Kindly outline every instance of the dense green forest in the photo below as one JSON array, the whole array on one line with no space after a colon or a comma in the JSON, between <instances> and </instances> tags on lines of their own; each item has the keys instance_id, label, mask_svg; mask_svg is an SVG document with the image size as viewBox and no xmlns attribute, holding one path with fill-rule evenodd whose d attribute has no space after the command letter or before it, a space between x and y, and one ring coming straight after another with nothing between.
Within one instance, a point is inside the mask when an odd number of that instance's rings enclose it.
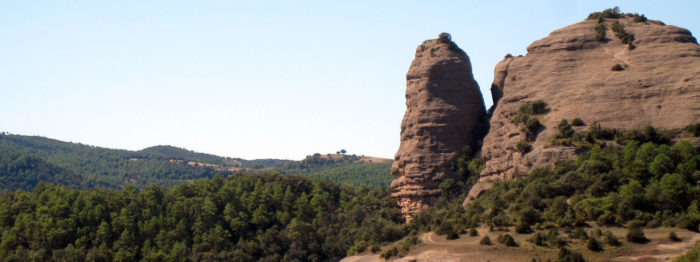
<instances>
[{"instance_id":1,"label":"dense green forest","mask_svg":"<svg viewBox=\"0 0 700 262\"><path fill-rule=\"evenodd\" d=\"M62 185L72 188L90 187L85 180L81 179L81 177L70 172L62 168L46 162L46 161L30 154L17 152L2 148L0 148L0 181L1 189L5 189L14 190L19 189L27 191L33 189L36 184L40 182Z\"/></svg>"},{"instance_id":2,"label":"dense green forest","mask_svg":"<svg viewBox=\"0 0 700 262\"><path fill-rule=\"evenodd\" d=\"M337 183L344 183L356 186L365 185L373 188L378 187L388 188L392 179L390 172L391 167L391 163L382 163L362 162L360 156L339 154L333 155L322 155L317 153L313 155L307 156L304 160L298 161L293 161L279 165L279 166L272 169L282 174L295 174L327 179Z\"/></svg>"},{"instance_id":3,"label":"dense green forest","mask_svg":"<svg viewBox=\"0 0 700 262\"><path fill-rule=\"evenodd\" d=\"M458 188L459 183L443 184L443 195L439 208L416 215L411 222L411 228L419 232L433 230L441 234L457 235L482 224L497 229L515 225L517 231L522 233L555 228L571 230L594 223L611 226L625 226L633 228L656 227L660 226L679 227L694 231L700 231L700 150L687 141L672 144L670 139L662 132L650 127L640 130L622 131L597 129L593 124L591 129L579 137L590 137L585 147L592 146L590 150L573 160L560 160L553 168L545 167L536 169L522 179L495 182L493 186L473 202L463 208L461 201L465 191Z\"/></svg>"},{"instance_id":4,"label":"dense green forest","mask_svg":"<svg viewBox=\"0 0 700 262\"><path fill-rule=\"evenodd\" d=\"M301 176L273 174L236 174L225 178L199 179L190 184L184 183L170 188L150 185L139 191L130 185L121 190L99 189L94 191L70 189L57 185L38 184L32 192L19 191L1 193L0 198L0 228L2 235L0 242L0 257L4 261L209 261L338 261L354 246L376 246L386 242L398 240L407 233L400 211L386 189L361 187L340 186L325 180L312 179Z\"/></svg>"},{"instance_id":5,"label":"dense green forest","mask_svg":"<svg viewBox=\"0 0 700 262\"><path fill-rule=\"evenodd\" d=\"M140 189L149 184L172 186L191 180L201 178L210 178L217 174L225 176L234 173L228 167L251 168L267 168L287 162L286 160L265 159L257 160L248 160L229 158L194 152L184 149L168 146L151 147L140 151L116 150L60 141L41 137L13 135L2 133L0 139L0 189L11 190L30 190L39 182L52 183L74 188L121 188L127 185L133 185ZM188 165L189 160L204 165Z\"/></svg>"}]
</instances>

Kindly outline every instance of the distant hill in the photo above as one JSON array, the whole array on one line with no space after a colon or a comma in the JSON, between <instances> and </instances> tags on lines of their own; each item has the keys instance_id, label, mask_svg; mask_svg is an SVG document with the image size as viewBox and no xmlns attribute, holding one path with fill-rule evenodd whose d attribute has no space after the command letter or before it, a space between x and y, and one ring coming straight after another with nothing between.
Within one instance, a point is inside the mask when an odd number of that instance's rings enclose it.
<instances>
[{"instance_id":1,"label":"distant hill","mask_svg":"<svg viewBox=\"0 0 700 262\"><path fill-rule=\"evenodd\" d=\"M30 190L39 182L53 183L75 188L121 188L127 185L133 185L140 188L150 183L158 185L173 185L201 178L210 178L217 174L226 176L234 172L257 168L267 168L289 161L273 159L251 160L223 157L195 152L185 149L169 146L157 146L138 151L111 149L61 141L44 137L7 134L0 134L0 183L0 190Z\"/></svg>"},{"instance_id":2,"label":"distant hill","mask_svg":"<svg viewBox=\"0 0 700 262\"><path fill-rule=\"evenodd\" d=\"M66 186L70 188L76 188L89 187L87 181L83 180L81 176L73 173L65 169L47 162L43 159L30 154L9 150L4 148L0 150L0 181L1 189L11 189L9 190L19 189L27 191L31 190L40 182L51 183Z\"/></svg>"},{"instance_id":3,"label":"distant hill","mask_svg":"<svg viewBox=\"0 0 700 262\"><path fill-rule=\"evenodd\" d=\"M166 145L160 145L158 146L149 147L136 152L142 155L155 158L174 160L186 160L215 165L223 167L254 168L267 168L276 166L290 161L289 160L271 159L264 159L248 160L237 158L224 157L210 154L196 152L183 148Z\"/></svg>"},{"instance_id":4,"label":"distant hill","mask_svg":"<svg viewBox=\"0 0 700 262\"><path fill-rule=\"evenodd\" d=\"M321 154L317 153L306 157L306 158L300 161L293 161L280 165L272 170L282 173L280 174L290 175L295 174L328 179L337 183L346 183L354 186L365 185L375 188L378 187L388 188L391 182L392 177L390 171L392 163L391 159L340 154Z\"/></svg>"},{"instance_id":5,"label":"distant hill","mask_svg":"<svg viewBox=\"0 0 700 262\"><path fill-rule=\"evenodd\" d=\"M390 170L392 159L339 154L314 154L300 161L294 161L275 159L263 159L249 160L219 156L166 145L153 146L137 151L104 148L76 143L71 143L43 137L8 134L0 134L0 190L31 190L40 182L62 185L71 188L91 189L96 188L122 188L130 184L140 189L150 183L157 185L170 186L202 178L211 178L217 174L225 177L235 172L278 172L284 175L300 175L322 178L341 184L364 185L374 188L379 187L388 188L391 181Z\"/></svg>"}]
</instances>

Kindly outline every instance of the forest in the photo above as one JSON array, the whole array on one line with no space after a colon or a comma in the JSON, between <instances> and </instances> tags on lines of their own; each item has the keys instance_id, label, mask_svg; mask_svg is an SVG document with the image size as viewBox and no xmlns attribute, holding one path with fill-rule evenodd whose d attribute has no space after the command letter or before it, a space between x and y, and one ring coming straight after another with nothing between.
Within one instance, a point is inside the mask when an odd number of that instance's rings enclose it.
<instances>
[{"instance_id":1,"label":"forest","mask_svg":"<svg viewBox=\"0 0 700 262\"><path fill-rule=\"evenodd\" d=\"M449 182L441 185L443 192L437 209L417 214L410 224L410 229L419 232L434 231L439 234L456 237L484 224L495 231L514 227L517 233L528 234L536 231L561 230L572 232L592 225L626 227L643 233L643 228L663 227L678 227L698 232L700 228L700 151L686 140L674 143L660 131L650 127L642 130L621 131L609 130L592 130L586 134L592 141L585 146L593 145L591 149L574 160L559 160L554 167L543 167L535 169L527 176L520 179L495 182L492 188L464 207L461 202L465 193L460 183ZM467 172L464 179L467 189L472 174ZM557 241L554 247L566 246L566 240ZM464 165L469 161L460 161Z\"/></svg>"},{"instance_id":2,"label":"forest","mask_svg":"<svg viewBox=\"0 0 700 262\"><path fill-rule=\"evenodd\" d=\"M0 197L0 227L3 231L0 243L0 256L6 261L179 261L223 260L230 261L338 261L356 243L373 246L400 239L407 233L400 211L386 189L362 187L341 186L328 181L293 175L267 174L237 174L224 178L217 176L171 187L149 185L140 191L131 185L119 190L108 189L80 190L39 183L32 192L19 191L3 193Z\"/></svg>"}]
</instances>

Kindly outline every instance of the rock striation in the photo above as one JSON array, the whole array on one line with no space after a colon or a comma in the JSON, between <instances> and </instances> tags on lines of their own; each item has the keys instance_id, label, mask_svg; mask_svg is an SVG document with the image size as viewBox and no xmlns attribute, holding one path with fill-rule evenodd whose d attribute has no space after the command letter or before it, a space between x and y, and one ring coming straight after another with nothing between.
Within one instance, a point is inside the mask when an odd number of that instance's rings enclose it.
<instances>
[{"instance_id":1,"label":"rock striation","mask_svg":"<svg viewBox=\"0 0 700 262\"><path fill-rule=\"evenodd\" d=\"M465 146L473 146L480 139L481 123L485 115L485 107L479 87L472 75L470 60L466 53L451 41L449 34L444 33L437 39L429 40L418 46L412 63L407 74L406 104L407 108L401 126L401 142L392 167L393 180L391 186L392 196L396 198L408 222L412 215L430 207L440 194L439 184L445 179L456 176L453 166Z\"/></svg>"},{"instance_id":2,"label":"rock striation","mask_svg":"<svg viewBox=\"0 0 700 262\"><path fill-rule=\"evenodd\" d=\"M483 142L482 157L486 162L478 183L470 191L465 204L476 197L495 180L512 179L528 174L533 168L550 165L560 159L573 157L580 152L576 147L551 146L550 140L556 135L558 123L564 119L580 118L588 125L597 121L603 128L630 129L641 128L648 125L665 129L679 129L700 120L700 46L688 30L654 21L635 22L633 17L605 18L602 23L606 25L606 39L600 39L595 29L599 22L594 18L553 31L549 36L531 43L524 57L509 57L499 63L495 69L492 91L496 107L490 120L490 129ZM532 144L532 151L525 153L516 152L517 143L526 139L526 134L513 121L520 107L527 102L541 100L547 103L546 112L538 117L542 125ZM611 29L611 25L616 21L623 25L626 32L635 36L632 45L624 44ZM578 132L589 127L576 127ZM619 63L620 68L610 69Z\"/></svg>"}]
</instances>

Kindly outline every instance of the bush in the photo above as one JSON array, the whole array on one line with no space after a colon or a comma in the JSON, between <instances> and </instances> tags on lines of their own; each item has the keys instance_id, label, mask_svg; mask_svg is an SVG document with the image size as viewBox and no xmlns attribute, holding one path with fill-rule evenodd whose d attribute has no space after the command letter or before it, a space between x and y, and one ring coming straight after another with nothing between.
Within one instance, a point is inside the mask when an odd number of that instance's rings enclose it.
<instances>
[{"instance_id":1,"label":"bush","mask_svg":"<svg viewBox=\"0 0 700 262\"><path fill-rule=\"evenodd\" d=\"M446 237L447 240L454 240L459 238L459 234L455 231L453 230L449 232Z\"/></svg>"},{"instance_id":2,"label":"bush","mask_svg":"<svg viewBox=\"0 0 700 262\"><path fill-rule=\"evenodd\" d=\"M526 134L529 136L532 136L537 133L537 132L542 125L541 124L537 118L531 117L533 118L529 118L524 122L526 130Z\"/></svg>"},{"instance_id":3,"label":"bush","mask_svg":"<svg viewBox=\"0 0 700 262\"><path fill-rule=\"evenodd\" d=\"M498 241L498 242L507 246L513 247L518 246L518 245L512 236L508 234L503 234L499 236Z\"/></svg>"},{"instance_id":4,"label":"bush","mask_svg":"<svg viewBox=\"0 0 700 262\"><path fill-rule=\"evenodd\" d=\"M675 232L671 231L669 234L669 239L672 241L676 242L680 242L681 240L676 234Z\"/></svg>"},{"instance_id":5,"label":"bush","mask_svg":"<svg viewBox=\"0 0 700 262\"><path fill-rule=\"evenodd\" d=\"M373 253L375 253L379 251L380 251L380 247L376 244L375 244L370 247L370 251Z\"/></svg>"},{"instance_id":6,"label":"bush","mask_svg":"<svg viewBox=\"0 0 700 262\"><path fill-rule=\"evenodd\" d=\"M700 123L696 123L696 124L687 125L685 129L687 133L694 137L700 137Z\"/></svg>"},{"instance_id":7,"label":"bush","mask_svg":"<svg viewBox=\"0 0 700 262\"><path fill-rule=\"evenodd\" d=\"M622 243L619 240L611 231L607 230L603 235L604 242L612 246L618 246Z\"/></svg>"},{"instance_id":8,"label":"bush","mask_svg":"<svg viewBox=\"0 0 700 262\"><path fill-rule=\"evenodd\" d=\"M545 114L547 104L543 101L541 100L537 100L535 101L528 102L522 106L521 107L519 111L526 114L531 115Z\"/></svg>"},{"instance_id":9,"label":"bush","mask_svg":"<svg viewBox=\"0 0 700 262\"><path fill-rule=\"evenodd\" d=\"M563 247L559 250L558 258L555 262L585 262L585 260L583 256L579 253L571 251Z\"/></svg>"},{"instance_id":10,"label":"bush","mask_svg":"<svg viewBox=\"0 0 700 262\"><path fill-rule=\"evenodd\" d=\"M597 32L596 39L596 40L600 41L604 41L606 38L606 34L607 28L604 23L598 23L595 28L596 32Z\"/></svg>"},{"instance_id":11,"label":"bush","mask_svg":"<svg viewBox=\"0 0 700 262\"><path fill-rule=\"evenodd\" d=\"M538 130L541 128L541 124L535 115L537 115L545 113L547 104L543 100L533 101L527 102L520 107L517 115L513 119L513 123L517 125L521 123L524 124L524 128L522 129L526 134L528 140L532 139L536 135Z\"/></svg>"},{"instance_id":12,"label":"bush","mask_svg":"<svg viewBox=\"0 0 700 262\"><path fill-rule=\"evenodd\" d=\"M622 71L624 68L619 64L615 64L612 68L611 67L612 71Z\"/></svg>"},{"instance_id":13,"label":"bush","mask_svg":"<svg viewBox=\"0 0 700 262\"><path fill-rule=\"evenodd\" d=\"M443 220L434 230L434 232L438 235L445 235L452 231L453 231L453 227L452 223L448 222L447 220Z\"/></svg>"},{"instance_id":14,"label":"bush","mask_svg":"<svg viewBox=\"0 0 700 262\"><path fill-rule=\"evenodd\" d=\"M478 233L476 229L475 228L471 228L469 231L469 236L478 236Z\"/></svg>"},{"instance_id":15,"label":"bush","mask_svg":"<svg viewBox=\"0 0 700 262\"><path fill-rule=\"evenodd\" d=\"M600 251L602 250L602 246L600 244L596 239L596 238L591 237L590 239L589 237L587 244L587 248L592 251Z\"/></svg>"},{"instance_id":16,"label":"bush","mask_svg":"<svg viewBox=\"0 0 700 262\"><path fill-rule=\"evenodd\" d=\"M571 125L576 126L584 126L585 124L581 118L574 118L571 123Z\"/></svg>"},{"instance_id":17,"label":"bush","mask_svg":"<svg viewBox=\"0 0 700 262\"><path fill-rule=\"evenodd\" d=\"M588 236L586 232L583 228L579 227L578 227L572 232L570 237L573 239L581 239L585 240L588 239Z\"/></svg>"},{"instance_id":18,"label":"bush","mask_svg":"<svg viewBox=\"0 0 700 262\"><path fill-rule=\"evenodd\" d=\"M538 232L533 235L532 240L533 244L537 246L545 246L545 238L541 232Z\"/></svg>"},{"instance_id":19,"label":"bush","mask_svg":"<svg viewBox=\"0 0 700 262\"><path fill-rule=\"evenodd\" d=\"M446 43L452 42L451 41L451 35L449 33L443 32L439 34L439 39L438 37L439 42Z\"/></svg>"},{"instance_id":20,"label":"bush","mask_svg":"<svg viewBox=\"0 0 700 262\"><path fill-rule=\"evenodd\" d=\"M509 53L505 55L504 58L505 59L512 58L513 56Z\"/></svg>"},{"instance_id":21,"label":"bush","mask_svg":"<svg viewBox=\"0 0 700 262\"><path fill-rule=\"evenodd\" d=\"M394 256L398 256L399 251L398 251L397 247L394 247L390 249L381 254L380 258L388 259Z\"/></svg>"},{"instance_id":22,"label":"bush","mask_svg":"<svg viewBox=\"0 0 700 262\"><path fill-rule=\"evenodd\" d=\"M366 250L367 246L367 242L363 240L356 242L355 245L350 248L347 253L348 255L348 256L364 252Z\"/></svg>"},{"instance_id":23,"label":"bush","mask_svg":"<svg viewBox=\"0 0 700 262\"><path fill-rule=\"evenodd\" d=\"M480 241L480 245L491 245L492 243L492 242L488 236L484 236Z\"/></svg>"},{"instance_id":24,"label":"bush","mask_svg":"<svg viewBox=\"0 0 700 262\"><path fill-rule=\"evenodd\" d=\"M634 35L626 32L623 25L618 21L614 21L611 27L613 31L614 31L616 35L624 44L628 44L628 48L630 49L634 49L634 45L632 44L634 40Z\"/></svg>"},{"instance_id":25,"label":"bush","mask_svg":"<svg viewBox=\"0 0 700 262\"><path fill-rule=\"evenodd\" d=\"M521 234L527 234L532 232L532 228L531 227L528 223L522 222L521 222L516 226L515 231L516 233Z\"/></svg>"},{"instance_id":26,"label":"bush","mask_svg":"<svg viewBox=\"0 0 700 262\"><path fill-rule=\"evenodd\" d=\"M531 144L525 141L519 141L516 145L516 151L522 153L520 154L525 154L531 151L532 149L532 148Z\"/></svg>"},{"instance_id":27,"label":"bush","mask_svg":"<svg viewBox=\"0 0 700 262\"><path fill-rule=\"evenodd\" d=\"M638 227L633 227L629 229L626 237L628 241L635 243L646 243L650 241L646 238L642 229Z\"/></svg>"},{"instance_id":28,"label":"bush","mask_svg":"<svg viewBox=\"0 0 700 262\"><path fill-rule=\"evenodd\" d=\"M640 23L641 22L646 22L648 20L646 16L643 14L640 15L636 13L632 14L627 14L627 16L629 16L633 17L633 21L636 22Z\"/></svg>"},{"instance_id":29,"label":"bush","mask_svg":"<svg viewBox=\"0 0 700 262\"><path fill-rule=\"evenodd\" d=\"M623 16L623 15L620 11L619 7L615 7L613 8L608 8L601 12L596 12L590 13L588 17L587 16L587 20L601 19L606 18L619 18Z\"/></svg>"},{"instance_id":30,"label":"bush","mask_svg":"<svg viewBox=\"0 0 700 262\"><path fill-rule=\"evenodd\" d=\"M564 119L558 124L557 128L559 132L556 136L556 138L569 138L573 136L574 132L574 131L571 126L566 119Z\"/></svg>"}]
</instances>

